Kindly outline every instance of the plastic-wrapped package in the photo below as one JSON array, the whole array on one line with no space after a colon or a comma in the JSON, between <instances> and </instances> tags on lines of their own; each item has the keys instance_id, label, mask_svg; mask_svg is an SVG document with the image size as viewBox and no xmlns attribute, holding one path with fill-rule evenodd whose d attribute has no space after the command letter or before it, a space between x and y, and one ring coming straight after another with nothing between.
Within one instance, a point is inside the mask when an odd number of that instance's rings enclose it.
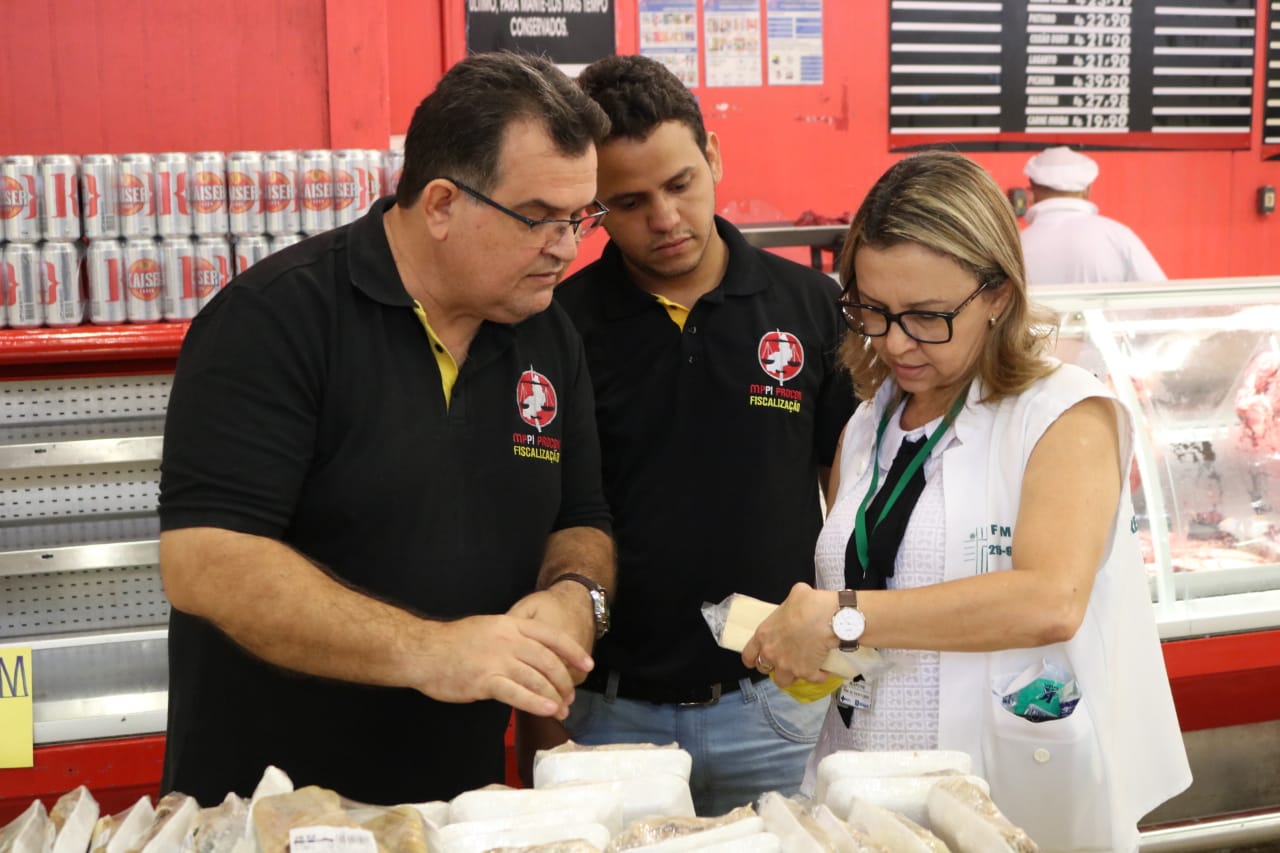
<instances>
[{"instance_id":1,"label":"plastic-wrapped package","mask_svg":"<svg viewBox=\"0 0 1280 853\"><path fill-rule=\"evenodd\" d=\"M581 746L571 741L549 750L539 750L535 755L533 768L534 788L570 783L603 781L659 774L678 775L687 781L691 775L691 755L674 743L663 746L651 744L613 744L605 746Z\"/></svg>"},{"instance_id":2,"label":"plastic-wrapped package","mask_svg":"<svg viewBox=\"0 0 1280 853\"><path fill-rule=\"evenodd\" d=\"M968 780L985 792L989 792L989 785L982 778L949 772L913 776L849 777L838 778L827 789L823 802L837 815L849 816L854 797L865 799L872 803L902 814L919 824L928 826L927 801L930 790L941 781L958 778Z\"/></svg>"},{"instance_id":3,"label":"plastic-wrapped package","mask_svg":"<svg viewBox=\"0 0 1280 853\"><path fill-rule=\"evenodd\" d=\"M612 781L562 785L548 788L518 789L491 787L462 793L451 801L449 821L453 823L565 808L589 808L596 817L596 821L608 828L611 836L617 834L633 820L657 816L668 817L693 817L694 810L688 783L685 779L667 774L637 777Z\"/></svg>"},{"instance_id":4,"label":"plastic-wrapped package","mask_svg":"<svg viewBox=\"0 0 1280 853\"><path fill-rule=\"evenodd\" d=\"M143 796L125 811L116 815L100 817L95 826L91 843L91 853L125 853L132 845L150 826L155 816L155 810L149 797Z\"/></svg>"},{"instance_id":5,"label":"plastic-wrapped package","mask_svg":"<svg viewBox=\"0 0 1280 853\"><path fill-rule=\"evenodd\" d=\"M127 848L128 853L171 853L179 848L195 820L199 810L198 802L194 798L179 792L170 792L163 797L156 806L153 818L150 824Z\"/></svg>"},{"instance_id":6,"label":"plastic-wrapped package","mask_svg":"<svg viewBox=\"0 0 1280 853\"><path fill-rule=\"evenodd\" d=\"M741 806L720 817L690 817L648 818L632 822L624 832L613 839L608 849L612 853L624 851L644 851L648 853L673 853L677 851L701 849L706 846L761 833L764 829L764 823L751 806Z\"/></svg>"},{"instance_id":7,"label":"plastic-wrapped package","mask_svg":"<svg viewBox=\"0 0 1280 853\"><path fill-rule=\"evenodd\" d=\"M827 841L831 844L836 853L903 853L897 848L877 843L867 834L835 816L825 805L817 804L811 807L810 814L815 824L825 833Z\"/></svg>"},{"instance_id":8,"label":"plastic-wrapped package","mask_svg":"<svg viewBox=\"0 0 1280 853\"><path fill-rule=\"evenodd\" d=\"M425 825L421 813L412 805L401 805L388 807L345 804L346 814L362 828L371 831L380 848L397 853L427 853L428 849Z\"/></svg>"},{"instance_id":9,"label":"plastic-wrapped package","mask_svg":"<svg viewBox=\"0 0 1280 853\"><path fill-rule=\"evenodd\" d=\"M758 809L767 831L777 836L781 840L783 848L788 853L835 853L835 848L801 804L776 792L767 792L760 797Z\"/></svg>"},{"instance_id":10,"label":"plastic-wrapped package","mask_svg":"<svg viewBox=\"0 0 1280 853\"><path fill-rule=\"evenodd\" d=\"M52 853L86 853L89 847L94 827L100 814L99 804L86 787L81 785L60 797L50 812L50 818L56 832Z\"/></svg>"},{"instance_id":11,"label":"plastic-wrapped package","mask_svg":"<svg viewBox=\"0 0 1280 853\"><path fill-rule=\"evenodd\" d=\"M566 841L561 841L523 846L493 848L486 853L598 853L599 848L585 840L574 839Z\"/></svg>"},{"instance_id":12,"label":"plastic-wrapped package","mask_svg":"<svg viewBox=\"0 0 1280 853\"><path fill-rule=\"evenodd\" d=\"M432 853L486 853L497 848L514 847L518 848L577 841L589 843L592 850L603 850L609 842L609 829L598 823L564 823L527 826L499 830L481 835L470 834L455 836L442 846L433 842Z\"/></svg>"},{"instance_id":13,"label":"plastic-wrapped package","mask_svg":"<svg viewBox=\"0 0 1280 853\"><path fill-rule=\"evenodd\" d=\"M56 831L41 800L34 801L16 818L0 830L0 853L49 853L53 847Z\"/></svg>"},{"instance_id":14,"label":"plastic-wrapped package","mask_svg":"<svg viewBox=\"0 0 1280 853\"><path fill-rule=\"evenodd\" d=\"M949 853L947 846L931 832L904 815L881 807L863 799L855 797L847 819L850 824L862 830L875 842L896 853Z\"/></svg>"},{"instance_id":15,"label":"plastic-wrapped package","mask_svg":"<svg viewBox=\"0 0 1280 853\"><path fill-rule=\"evenodd\" d=\"M988 796L989 791L971 783L972 777L943 780L929 792L927 810L933 831L945 842L954 853L1038 853L1039 847L1029 837L1025 831L1009 822ZM1062 808L1069 808L1072 804L1063 804Z\"/></svg>"},{"instance_id":16,"label":"plastic-wrapped package","mask_svg":"<svg viewBox=\"0 0 1280 853\"><path fill-rule=\"evenodd\" d=\"M429 802L405 804L417 811L428 826L443 826L449 823L449 803L445 801L427 801Z\"/></svg>"},{"instance_id":17,"label":"plastic-wrapped package","mask_svg":"<svg viewBox=\"0 0 1280 853\"><path fill-rule=\"evenodd\" d=\"M315 786L308 786L293 792L264 797L252 803L250 822L259 853L289 853L289 829L312 826L325 826L358 828L357 824L347 816L341 805L341 800L336 792Z\"/></svg>"},{"instance_id":18,"label":"plastic-wrapped package","mask_svg":"<svg viewBox=\"0 0 1280 853\"><path fill-rule=\"evenodd\" d=\"M248 818L248 804L232 791L218 806L199 810L190 830L183 841L180 853L231 853L246 834Z\"/></svg>"},{"instance_id":19,"label":"plastic-wrapped package","mask_svg":"<svg viewBox=\"0 0 1280 853\"><path fill-rule=\"evenodd\" d=\"M972 769L972 759L966 752L951 750L931 750L873 751L841 750L828 755L821 760L816 769L816 779L813 799L824 802L827 789L835 779L850 777L911 776L950 771L968 775Z\"/></svg>"},{"instance_id":20,"label":"plastic-wrapped package","mask_svg":"<svg viewBox=\"0 0 1280 853\"><path fill-rule=\"evenodd\" d=\"M555 808L539 812L514 814L482 820L440 824L432 822L427 824L427 835L430 849L437 850L451 844L456 840L468 836L488 835L510 829L571 824L599 823L600 814L588 807Z\"/></svg>"},{"instance_id":21,"label":"plastic-wrapped package","mask_svg":"<svg viewBox=\"0 0 1280 853\"><path fill-rule=\"evenodd\" d=\"M769 831L741 838L714 844L705 847L697 848L698 853L783 853L783 848L781 840Z\"/></svg>"}]
</instances>

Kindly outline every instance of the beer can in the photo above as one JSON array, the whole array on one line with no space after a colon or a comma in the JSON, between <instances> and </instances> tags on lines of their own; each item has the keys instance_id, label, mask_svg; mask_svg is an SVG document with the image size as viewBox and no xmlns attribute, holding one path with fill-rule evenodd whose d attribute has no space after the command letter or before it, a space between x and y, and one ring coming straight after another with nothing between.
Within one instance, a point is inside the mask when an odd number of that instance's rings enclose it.
<instances>
[{"instance_id":1,"label":"beer can","mask_svg":"<svg viewBox=\"0 0 1280 853\"><path fill-rule=\"evenodd\" d=\"M364 207L365 212L371 204L382 196L383 192L382 184L384 161L384 154L381 150L372 149L365 151L368 163L367 184L367 202Z\"/></svg>"},{"instance_id":2,"label":"beer can","mask_svg":"<svg viewBox=\"0 0 1280 853\"><path fill-rule=\"evenodd\" d=\"M89 320L95 324L117 324L125 322L127 315L125 288L125 260L123 243L114 239L100 239L90 243L86 259L89 304Z\"/></svg>"},{"instance_id":3,"label":"beer can","mask_svg":"<svg viewBox=\"0 0 1280 853\"><path fill-rule=\"evenodd\" d=\"M52 327L77 326L84 322L85 302L82 283L82 267L81 246L75 243L62 241L47 241L42 244L40 255L42 298L44 304L45 324Z\"/></svg>"},{"instance_id":4,"label":"beer can","mask_svg":"<svg viewBox=\"0 0 1280 853\"><path fill-rule=\"evenodd\" d=\"M134 237L125 241L124 250L126 314L128 321L134 323L148 323L161 321L164 286L164 277L161 261L160 247L157 241L149 237Z\"/></svg>"},{"instance_id":5,"label":"beer can","mask_svg":"<svg viewBox=\"0 0 1280 853\"><path fill-rule=\"evenodd\" d=\"M0 254L0 264L4 269L0 277L6 281L5 308L8 325L14 328L29 328L41 326L44 321L44 307L41 297L40 249L32 243L7 243Z\"/></svg>"},{"instance_id":6,"label":"beer can","mask_svg":"<svg viewBox=\"0 0 1280 853\"><path fill-rule=\"evenodd\" d=\"M300 198L298 192L299 170L299 159L296 151L272 151L265 154L263 160L263 175L261 184L266 230L271 235L297 234L301 229Z\"/></svg>"},{"instance_id":7,"label":"beer can","mask_svg":"<svg viewBox=\"0 0 1280 853\"><path fill-rule=\"evenodd\" d=\"M243 235L235 238L234 255L235 266L234 273L238 275L271 253L267 237L259 235Z\"/></svg>"},{"instance_id":8,"label":"beer can","mask_svg":"<svg viewBox=\"0 0 1280 853\"><path fill-rule=\"evenodd\" d=\"M301 241L302 237L298 234L282 234L269 237L268 254L273 254L289 246L295 245Z\"/></svg>"},{"instance_id":9,"label":"beer can","mask_svg":"<svg viewBox=\"0 0 1280 853\"><path fill-rule=\"evenodd\" d=\"M117 162L115 156L108 154L88 154L81 157L79 180L82 227L83 235L91 240L119 237L116 194L117 180Z\"/></svg>"},{"instance_id":10,"label":"beer can","mask_svg":"<svg viewBox=\"0 0 1280 853\"><path fill-rule=\"evenodd\" d=\"M146 152L120 155L117 164L117 189L116 194L118 223L121 235L125 237L154 237L157 232L154 167L152 156Z\"/></svg>"},{"instance_id":11,"label":"beer can","mask_svg":"<svg viewBox=\"0 0 1280 853\"><path fill-rule=\"evenodd\" d=\"M231 248L227 238L216 236L201 236L195 240L195 265L193 278L198 304L201 308L214 298L219 291L227 285L234 274Z\"/></svg>"},{"instance_id":12,"label":"beer can","mask_svg":"<svg viewBox=\"0 0 1280 853\"><path fill-rule=\"evenodd\" d=\"M189 177L190 161L188 155L182 152L167 152L154 155L154 178L157 231L161 236L186 236L192 233L192 218L189 203Z\"/></svg>"},{"instance_id":13,"label":"beer can","mask_svg":"<svg viewBox=\"0 0 1280 853\"><path fill-rule=\"evenodd\" d=\"M72 241L81 238L78 193L78 163L74 156L62 154L44 155L40 161L41 190L41 232L46 241Z\"/></svg>"},{"instance_id":14,"label":"beer can","mask_svg":"<svg viewBox=\"0 0 1280 853\"><path fill-rule=\"evenodd\" d=\"M362 149L343 149L332 152L332 180L333 184L332 203L334 214L334 224L338 226L355 221L363 211L367 201L367 176L368 166L366 152Z\"/></svg>"},{"instance_id":15,"label":"beer can","mask_svg":"<svg viewBox=\"0 0 1280 853\"><path fill-rule=\"evenodd\" d=\"M310 150L299 153L299 187L301 202L301 232L308 235L317 234L334 228L332 156L329 150Z\"/></svg>"},{"instance_id":16,"label":"beer can","mask_svg":"<svg viewBox=\"0 0 1280 853\"><path fill-rule=\"evenodd\" d=\"M226 161L222 152L208 151L191 154L189 160L190 166L188 190L192 220L193 233L204 236L225 236L229 231L228 212Z\"/></svg>"},{"instance_id":17,"label":"beer can","mask_svg":"<svg viewBox=\"0 0 1280 853\"><path fill-rule=\"evenodd\" d=\"M383 162L383 193L392 195L396 193L403 169L404 159L404 153L402 149L393 149L385 152Z\"/></svg>"},{"instance_id":18,"label":"beer can","mask_svg":"<svg viewBox=\"0 0 1280 853\"><path fill-rule=\"evenodd\" d=\"M11 155L0 160L0 237L12 243L33 243L39 241L41 233L40 198L40 178L37 158L29 155Z\"/></svg>"},{"instance_id":19,"label":"beer can","mask_svg":"<svg viewBox=\"0 0 1280 853\"><path fill-rule=\"evenodd\" d=\"M174 321L189 320L195 316L200 306L199 298L196 292L195 274L196 264L195 242L191 237L174 235L162 238L160 242L160 265L163 275L163 291L160 302L162 319Z\"/></svg>"},{"instance_id":20,"label":"beer can","mask_svg":"<svg viewBox=\"0 0 1280 853\"><path fill-rule=\"evenodd\" d=\"M229 152L226 163L227 179L227 197L230 234L239 235L260 235L266 232L265 214L261 189L262 185L264 160L261 153L254 151Z\"/></svg>"}]
</instances>

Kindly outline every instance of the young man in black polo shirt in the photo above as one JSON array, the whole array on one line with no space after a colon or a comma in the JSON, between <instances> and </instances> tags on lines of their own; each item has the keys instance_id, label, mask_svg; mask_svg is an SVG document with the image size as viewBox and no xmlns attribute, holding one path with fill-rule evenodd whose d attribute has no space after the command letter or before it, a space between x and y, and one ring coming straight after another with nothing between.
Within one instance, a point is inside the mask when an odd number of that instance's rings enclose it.
<instances>
[{"instance_id":1,"label":"young man in black polo shirt","mask_svg":"<svg viewBox=\"0 0 1280 853\"><path fill-rule=\"evenodd\" d=\"M503 734L512 706L534 714L563 717L606 615L600 585L612 586L613 561L590 387L579 337L562 310L551 306L552 290L577 251L577 239L602 213L595 198L595 142L608 127L604 114L549 62L510 54L473 55L452 68L419 107L407 134L405 167L395 200L380 199L362 219L273 255L238 278L195 319L183 345L168 409L160 496L162 576L173 607L169 633L169 721L163 788L185 791L211 807L231 791L248 796L268 763L283 767L298 785L320 784L358 801L381 804L441 799L504 778Z\"/></svg>"},{"instance_id":2,"label":"young man in black polo shirt","mask_svg":"<svg viewBox=\"0 0 1280 853\"><path fill-rule=\"evenodd\" d=\"M610 115L612 134L599 149L599 194L611 211L603 224L612 239L601 258L559 287L557 296L583 335L595 393L605 477L619 555L619 588L611 632L596 650L597 667L579 692L565 727L578 742L679 741L695 757L691 782L699 814L721 813L769 790L796 791L827 703L800 704L715 644L699 607L737 592L780 603L796 581L814 582L814 544L822 524L818 481L825 481L841 429L855 407L847 376L835 360L843 326L837 311L838 286L823 274L750 246L730 223L715 216L715 186L721 176L720 141L706 130L693 95L663 65L642 56L603 59L584 70L578 82Z\"/></svg>"}]
</instances>

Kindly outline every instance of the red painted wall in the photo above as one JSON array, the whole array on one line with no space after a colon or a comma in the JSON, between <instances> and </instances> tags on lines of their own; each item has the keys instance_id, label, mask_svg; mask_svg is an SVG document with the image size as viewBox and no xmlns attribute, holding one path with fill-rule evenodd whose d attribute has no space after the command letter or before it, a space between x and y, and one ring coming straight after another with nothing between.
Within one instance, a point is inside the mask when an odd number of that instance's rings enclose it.
<instances>
[{"instance_id":1,"label":"red painted wall","mask_svg":"<svg viewBox=\"0 0 1280 853\"><path fill-rule=\"evenodd\" d=\"M414 107L449 64L464 55L464 0L16 0L4 0L4 28L12 36L0 56L0 153L23 153L300 147L385 146L388 135L403 133ZM866 2L826 3L826 82L821 86L697 89L710 128L720 134L727 172L718 197L721 210L737 221L791 220L807 209L831 216L854 208L878 175L897 158L887 151L888 4ZM1188 278L1280 274L1280 215L1263 217L1253 211L1257 187L1280 184L1280 162L1264 163L1257 147L1237 152L1098 153L1102 173L1093 195L1105 213L1129 224L1144 238L1171 277ZM976 154L1005 187L1022 186L1023 153ZM620 52L637 49L636 0L614 0ZM1254 123L1261 123L1264 50L1259 50Z\"/></svg>"}]
</instances>

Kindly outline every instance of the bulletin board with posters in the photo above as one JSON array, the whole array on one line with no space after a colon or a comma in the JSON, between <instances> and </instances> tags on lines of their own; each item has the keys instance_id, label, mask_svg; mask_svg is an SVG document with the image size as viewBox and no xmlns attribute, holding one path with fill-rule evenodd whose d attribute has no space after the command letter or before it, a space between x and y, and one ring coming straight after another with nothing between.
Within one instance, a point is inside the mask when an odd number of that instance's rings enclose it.
<instances>
[{"instance_id":1,"label":"bulletin board with posters","mask_svg":"<svg viewBox=\"0 0 1280 853\"><path fill-rule=\"evenodd\" d=\"M1265 68L1264 115L1262 126L1262 155L1265 160L1280 160L1280 0L1273 0L1269 4L1269 13L1266 31L1267 54Z\"/></svg>"},{"instance_id":2,"label":"bulletin board with posters","mask_svg":"<svg viewBox=\"0 0 1280 853\"><path fill-rule=\"evenodd\" d=\"M892 0L890 15L890 149L898 151L939 143L957 144L967 150L997 150L1053 143L1131 149L1246 149L1250 148L1258 9L1254 0L1027 0L1020 2L926 3Z\"/></svg>"}]
</instances>

